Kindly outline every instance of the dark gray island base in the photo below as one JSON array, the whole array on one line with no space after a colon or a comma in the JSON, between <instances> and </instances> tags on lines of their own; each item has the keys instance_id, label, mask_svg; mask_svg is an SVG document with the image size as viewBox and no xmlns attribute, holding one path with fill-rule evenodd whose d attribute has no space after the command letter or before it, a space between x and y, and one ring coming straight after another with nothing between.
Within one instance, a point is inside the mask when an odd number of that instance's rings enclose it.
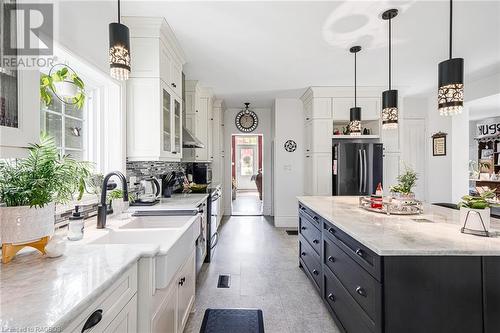
<instances>
[{"instance_id":1,"label":"dark gray island base","mask_svg":"<svg viewBox=\"0 0 500 333\"><path fill-rule=\"evenodd\" d=\"M299 258L300 266L315 286L340 329L350 333L376 332L395 333L481 333L500 333L500 257L492 255L462 255L430 254L412 255L378 254L312 209L307 203L307 197L300 197L299 202Z\"/></svg>"}]
</instances>

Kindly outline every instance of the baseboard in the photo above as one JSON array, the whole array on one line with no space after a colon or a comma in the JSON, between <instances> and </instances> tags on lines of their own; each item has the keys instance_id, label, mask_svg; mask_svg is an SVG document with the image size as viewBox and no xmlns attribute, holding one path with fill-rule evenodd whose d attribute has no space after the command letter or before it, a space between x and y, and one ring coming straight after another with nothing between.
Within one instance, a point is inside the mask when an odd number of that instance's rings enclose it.
<instances>
[{"instance_id":1,"label":"baseboard","mask_svg":"<svg viewBox=\"0 0 500 333\"><path fill-rule=\"evenodd\" d=\"M298 217L296 216L275 216L274 219L274 223L275 227L286 228L298 228Z\"/></svg>"}]
</instances>

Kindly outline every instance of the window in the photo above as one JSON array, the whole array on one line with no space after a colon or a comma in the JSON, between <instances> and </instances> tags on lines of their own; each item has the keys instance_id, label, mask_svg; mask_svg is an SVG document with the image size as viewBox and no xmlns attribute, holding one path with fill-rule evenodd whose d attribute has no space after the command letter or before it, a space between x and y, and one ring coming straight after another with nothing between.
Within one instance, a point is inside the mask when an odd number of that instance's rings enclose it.
<instances>
[{"instance_id":1,"label":"window","mask_svg":"<svg viewBox=\"0 0 500 333\"><path fill-rule=\"evenodd\" d=\"M88 134L87 115L92 105L91 101L92 97L92 90L86 89L87 98L83 108L79 110L75 106L64 103L59 100L57 96L53 96L51 104L47 106L41 102L40 123L40 129L55 138L56 144L60 150L61 154L69 155L78 160L83 160L88 159Z\"/></svg>"}]
</instances>

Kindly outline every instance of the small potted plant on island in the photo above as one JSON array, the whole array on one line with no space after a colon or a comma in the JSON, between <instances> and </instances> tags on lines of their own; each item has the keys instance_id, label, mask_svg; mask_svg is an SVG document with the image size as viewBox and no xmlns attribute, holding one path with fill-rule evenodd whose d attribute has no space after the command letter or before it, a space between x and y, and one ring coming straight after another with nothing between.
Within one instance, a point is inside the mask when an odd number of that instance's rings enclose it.
<instances>
[{"instance_id":1,"label":"small potted plant on island","mask_svg":"<svg viewBox=\"0 0 500 333\"><path fill-rule=\"evenodd\" d=\"M415 187L418 176L414 170L409 167L405 165L405 172L398 176L397 179L399 183L395 185L390 188L391 196L396 199L405 201L408 200L415 200L415 195L412 191L413 187Z\"/></svg>"},{"instance_id":2,"label":"small potted plant on island","mask_svg":"<svg viewBox=\"0 0 500 333\"><path fill-rule=\"evenodd\" d=\"M91 174L91 163L77 161L67 155L61 156L55 144L54 139L42 133L39 144L30 144L28 156L22 159L0 161L0 226L2 249L2 263L8 263L20 249L26 246L31 246L45 253L45 246L54 232L55 203L64 203L72 199L76 193L80 200L86 188L86 181Z\"/></svg>"},{"instance_id":3,"label":"small potted plant on island","mask_svg":"<svg viewBox=\"0 0 500 333\"><path fill-rule=\"evenodd\" d=\"M492 206L491 202L496 198L495 190L489 190L482 192L479 196L463 195L461 202L457 205L460 209L460 222L463 227L462 232L477 234L487 236L490 228L490 207Z\"/></svg>"}]
</instances>

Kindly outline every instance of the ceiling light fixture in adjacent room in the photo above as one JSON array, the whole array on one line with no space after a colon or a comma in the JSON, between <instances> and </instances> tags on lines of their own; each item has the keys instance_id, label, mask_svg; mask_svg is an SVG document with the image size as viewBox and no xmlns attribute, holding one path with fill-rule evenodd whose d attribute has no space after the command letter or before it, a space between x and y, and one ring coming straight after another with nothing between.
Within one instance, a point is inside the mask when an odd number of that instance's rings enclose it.
<instances>
[{"instance_id":1,"label":"ceiling light fixture in adjacent room","mask_svg":"<svg viewBox=\"0 0 500 333\"><path fill-rule=\"evenodd\" d=\"M397 129L398 125L398 90L391 90L391 24L391 20L398 15L398 9L389 9L382 14L382 17L384 20L388 20L389 26L389 72L388 89L382 93L382 129Z\"/></svg>"},{"instance_id":2,"label":"ceiling light fixture in adjacent room","mask_svg":"<svg viewBox=\"0 0 500 333\"><path fill-rule=\"evenodd\" d=\"M361 108L357 106L357 58L356 56L359 51L361 51L361 46L354 46L350 48L350 52L354 54L354 107L350 108L350 122L348 126L350 135L361 135Z\"/></svg>"},{"instance_id":3,"label":"ceiling light fixture in adjacent room","mask_svg":"<svg viewBox=\"0 0 500 333\"><path fill-rule=\"evenodd\" d=\"M118 23L109 23L109 40L110 44L109 49L110 75L117 80L126 80L129 78L130 68L130 45L129 28L126 26L120 23L120 0L118 0Z\"/></svg>"},{"instance_id":4,"label":"ceiling light fixture in adjacent room","mask_svg":"<svg viewBox=\"0 0 500 333\"><path fill-rule=\"evenodd\" d=\"M453 15L453 1L450 0L449 12L450 16L449 21L449 59L438 64L438 108L441 115L445 116L458 114L462 112L463 104L464 60L463 58L452 58L452 37Z\"/></svg>"}]
</instances>

